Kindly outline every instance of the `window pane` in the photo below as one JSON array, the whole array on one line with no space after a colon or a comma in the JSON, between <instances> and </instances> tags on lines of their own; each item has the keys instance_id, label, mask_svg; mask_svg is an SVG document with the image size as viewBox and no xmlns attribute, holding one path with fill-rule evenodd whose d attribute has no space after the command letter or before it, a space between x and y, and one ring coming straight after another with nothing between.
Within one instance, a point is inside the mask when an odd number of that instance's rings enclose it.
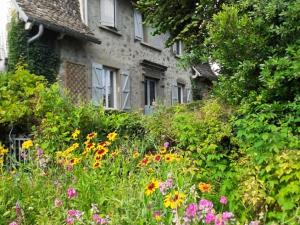
<instances>
[{"instance_id":1,"label":"window pane","mask_svg":"<svg viewBox=\"0 0 300 225\"><path fill-rule=\"evenodd\" d=\"M144 88L145 94L144 92L145 100L145 105L150 105L148 101L148 82L150 81L146 80L145 81L144 86L145 84Z\"/></svg>"},{"instance_id":2,"label":"window pane","mask_svg":"<svg viewBox=\"0 0 300 225\"><path fill-rule=\"evenodd\" d=\"M155 81L151 80L150 83L150 104L153 105L153 103L155 100Z\"/></svg>"},{"instance_id":3,"label":"window pane","mask_svg":"<svg viewBox=\"0 0 300 225\"><path fill-rule=\"evenodd\" d=\"M109 85L108 88L109 92L108 90L108 107L110 108L114 108L114 73L115 72L111 71L110 72L108 75L109 79L108 84Z\"/></svg>"},{"instance_id":4,"label":"window pane","mask_svg":"<svg viewBox=\"0 0 300 225\"><path fill-rule=\"evenodd\" d=\"M182 103L182 87L178 86L178 103Z\"/></svg>"}]
</instances>

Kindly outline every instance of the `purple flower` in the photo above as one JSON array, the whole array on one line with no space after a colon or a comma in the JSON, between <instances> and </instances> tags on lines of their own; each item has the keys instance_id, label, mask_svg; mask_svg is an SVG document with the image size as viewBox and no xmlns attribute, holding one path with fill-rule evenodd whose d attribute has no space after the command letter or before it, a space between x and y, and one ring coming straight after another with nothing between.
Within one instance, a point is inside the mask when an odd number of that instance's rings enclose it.
<instances>
[{"instance_id":1,"label":"purple flower","mask_svg":"<svg viewBox=\"0 0 300 225\"><path fill-rule=\"evenodd\" d=\"M94 214L92 220L93 218L93 221L97 224L108 224L108 219L106 218L101 218L98 214Z\"/></svg>"},{"instance_id":2,"label":"purple flower","mask_svg":"<svg viewBox=\"0 0 300 225\"><path fill-rule=\"evenodd\" d=\"M76 197L77 193L75 189L73 188L68 188L67 193L69 199L71 199L75 197Z\"/></svg>"},{"instance_id":3,"label":"purple flower","mask_svg":"<svg viewBox=\"0 0 300 225\"><path fill-rule=\"evenodd\" d=\"M226 205L228 201L226 197L225 196L221 196L220 201L221 204Z\"/></svg>"},{"instance_id":4,"label":"purple flower","mask_svg":"<svg viewBox=\"0 0 300 225\"><path fill-rule=\"evenodd\" d=\"M207 214L205 219L205 223L208 224L209 224L215 221L216 218L214 214L210 212L208 213Z\"/></svg>"},{"instance_id":5,"label":"purple flower","mask_svg":"<svg viewBox=\"0 0 300 225\"><path fill-rule=\"evenodd\" d=\"M223 221L226 221L233 218L234 216L234 214L230 212L223 212L222 217Z\"/></svg>"},{"instance_id":6,"label":"purple flower","mask_svg":"<svg viewBox=\"0 0 300 225\"><path fill-rule=\"evenodd\" d=\"M164 145L165 148L168 148L169 146L169 142L165 142Z\"/></svg>"},{"instance_id":7,"label":"purple flower","mask_svg":"<svg viewBox=\"0 0 300 225\"><path fill-rule=\"evenodd\" d=\"M84 212L80 212L82 211L71 209L73 210L69 210L68 212L68 216L73 218L80 219L82 217L83 213Z\"/></svg>"},{"instance_id":8,"label":"purple flower","mask_svg":"<svg viewBox=\"0 0 300 225\"><path fill-rule=\"evenodd\" d=\"M70 217L69 217L66 219L66 223L69 225L70 224L74 224L75 220L74 218Z\"/></svg>"},{"instance_id":9,"label":"purple flower","mask_svg":"<svg viewBox=\"0 0 300 225\"><path fill-rule=\"evenodd\" d=\"M185 211L186 218L187 217L191 219L195 217L197 213L197 205L192 203L191 205L190 203L186 209L186 213Z\"/></svg>"},{"instance_id":10,"label":"purple flower","mask_svg":"<svg viewBox=\"0 0 300 225\"><path fill-rule=\"evenodd\" d=\"M199 210L202 211L209 212L213 207L213 203L210 201L205 199L201 199L199 202Z\"/></svg>"}]
</instances>

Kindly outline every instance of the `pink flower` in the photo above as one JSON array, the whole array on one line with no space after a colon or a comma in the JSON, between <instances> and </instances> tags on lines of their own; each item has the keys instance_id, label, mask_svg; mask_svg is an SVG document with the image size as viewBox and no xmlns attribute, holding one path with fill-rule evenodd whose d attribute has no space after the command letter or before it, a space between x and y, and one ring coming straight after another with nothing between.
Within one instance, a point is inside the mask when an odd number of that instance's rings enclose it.
<instances>
[{"instance_id":1,"label":"pink flower","mask_svg":"<svg viewBox=\"0 0 300 225\"><path fill-rule=\"evenodd\" d=\"M73 218L80 219L82 217L83 213L84 212L80 212L82 211L71 209L73 210L69 210L68 212L68 216L72 217Z\"/></svg>"},{"instance_id":2,"label":"pink flower","mask_svg":"<svg viewBox=\"0 0 300 225\"><path fill-rule=\"evenodd\" d=\"M213 207L213 203L210 201L205 199L201 199L199 202L199 210L202 211L209 212Z\"/></svg>"},{"instance_id":3,"label":"pink flower","mask_svg":"<svg viewBox=\"0 0 300 225\"><path fill-rule=\"evenodd\" d=\"M228 201L226 197L225 196L221 196L220 201L221 204L226 205Z\"/></svg>"},{"instance_id":4,"label":"pink flower","mask_svg":"<svg viewBox=\"0 0 300 225\"><path fill-rule=\"evenodd\" d=\"M74 224L75 220L74 218L70 217L69 217L66 219L66 223L69 225L70 224Z\"/></svg>"},{"instance_id":5,"label":"pink flower","mask_svg":"<svg viewBox=\"0 0 300 225\"><path fill-rule=\"evenodd\" d=\"M223 220L226 221L233 218L234 216L234 214L230 212L223 212L222 217Z\"/></svg>"},{"instance_id":6,"label":"pink flower","mask_svg":"<svg viewBox=\"0 0 300 225\"><path fill-rule=\"evenodd\" d=\"M16 213L17 217L21 217L22 215L22 210L19 202L17 202L16 205Z\"/></svg>"},{"instance_id":7,"label":"pink flower","mask_svg":"<svg viewBox=\"0 0 300 225\"><path fill-rule=\"evenodd\" d=\"M169 142L165 142L164 145L165 148L168 148L169 146Z\"/></svg>"},{"instance_id":8,"label":"pink flower","mask_svg":"<svg viewBox=\"0 0 300 225\"><path fill-rule=\"evenodd\" d=\"M40 158L43 156L44 152L41 148L38 148L37 151L37 157Z\"/></svg>"},{"instance_id":9,"label":"pink flower","mask_svg":"<svg viewBox=\"0 0 300 225\"><path fill-rule=\"evenodd\" d=\"M195 204L189 204L187 208L186 209L185 215L190 219L194 218L196 216L197 210L197 205Z\"/></svg>"},{"instance_id":10,"label":"pink flower","mask_svg":"<svg viewBox=\"0 0 300 225\"><path fill-rule=\"evenodd\" d=\"M97 224L108 224L108 219L106 218L101 218L98 214L94 214L92 220L93 218L93 221Z\"/></svg>"},{"instance_id":11,"label":"pink flower","mask_svg":"<svg viewBox=\"0 0 300 225\"><path fill-rule=\"evenodd\" d=\"M216 218L214 214L210 212L208 213L207 214L205 219L205 223L208 224L209 224L215 221Z\"/></svg>"},{"instance_id":12,"label":"pink flower","mask_svg":"<svg viewBox=\"0 0 300 225\"><path fill-rule=\"evenodd\" d=\"M63 205L63 201L60 199L55 199L54 204L55 207L57 208Z\"/></svg>"},{"instance_id":13,"label":"pink flower","mask_svg":"<svg viewBox=\"0 0 300 225\"><path fill-rule=\"evenodd\" d=\"M71 199L75 197L76 197L77 193L75 189L73 188L68 188L67 193L69 199Z\"/></svg>"},{"instance_id":14,"label":"pink flower","mask_svg":"<svg viewBox=\"0 0 300 225\"><path fill-rule=\"evenodd\" d=\"M8 224L10 225L18 225L18 223L14 221L10 223Z\"/></svg>"}]
</instances>

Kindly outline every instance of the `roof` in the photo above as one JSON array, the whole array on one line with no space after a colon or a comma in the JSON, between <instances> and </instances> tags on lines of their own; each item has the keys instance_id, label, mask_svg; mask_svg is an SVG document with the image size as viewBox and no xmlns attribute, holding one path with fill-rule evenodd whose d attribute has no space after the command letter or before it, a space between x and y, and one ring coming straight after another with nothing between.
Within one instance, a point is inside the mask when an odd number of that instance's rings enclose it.
<instances>
[{"instance_id":1,"label":"roof","mask_svg":"<svg viewBox=\"0 0 300 225\"><path fill-rule=\"evenodd\" d=\"M42 24L48 29L67 34L76 38L85 40L100 44L101 43L94 35L89 28L89 27L84 24L81 19L79 1L77 0L15 0L18 10L22 12L27 17L29 21Z\"/></svg>"},{"instance_id":2,"label":"roof","mask_svg":"<svg viewBox=\"0 0 300 225\"><path fill-rule=\"evenodd\" d=\"M210 63L201 63L203 64L199 64L193 67L194 71L195 71L195 75L194 78L199 77L203 77L209 79L211 81L217 80L218 79L217 75L213 72L210 65L208 64Z\"/></svg>"}]
</instances>

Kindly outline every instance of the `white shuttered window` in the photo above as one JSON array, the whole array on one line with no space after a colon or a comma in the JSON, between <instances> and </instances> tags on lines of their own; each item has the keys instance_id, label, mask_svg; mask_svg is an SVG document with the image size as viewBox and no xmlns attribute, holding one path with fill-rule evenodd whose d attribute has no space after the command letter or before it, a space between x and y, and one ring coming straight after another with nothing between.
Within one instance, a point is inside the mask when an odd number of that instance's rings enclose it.
<instances>
[{"instance_id":1,"label":"white shuttered window","mask_svg":"<svg viewBox=\"0 0 300 225\"><path fill-rule=\"evenodd\" d=\"M92 103L97 106L101 106L101 105L108 109L116 108L116 71L112 69L107 68L103 68L103 66L98 64L93 64L92 77Z\"/></svg>"},{"instance_id":2,"label":"white shuttered window","mask_svg":"<svg viewBox=\"0 0 300 225\"><path fill-rule=\"evenodd\" d=\"M112 27L116 27L116 0L100 0L100 17L101 23L102 25Z\"/></svg>"},{"instance_id":3,"label":"white shuttered window","mask_svg":"<svg viewBox=\"0 0 300 225\"><path fill-rule=\"evenodd\" d=\"M135 38L139 40L143 40L144 36L143 38L143 26L142 15L139 11L135 10L134 11L134 17L135 33Z\"/></svg>"}]
</instances>

